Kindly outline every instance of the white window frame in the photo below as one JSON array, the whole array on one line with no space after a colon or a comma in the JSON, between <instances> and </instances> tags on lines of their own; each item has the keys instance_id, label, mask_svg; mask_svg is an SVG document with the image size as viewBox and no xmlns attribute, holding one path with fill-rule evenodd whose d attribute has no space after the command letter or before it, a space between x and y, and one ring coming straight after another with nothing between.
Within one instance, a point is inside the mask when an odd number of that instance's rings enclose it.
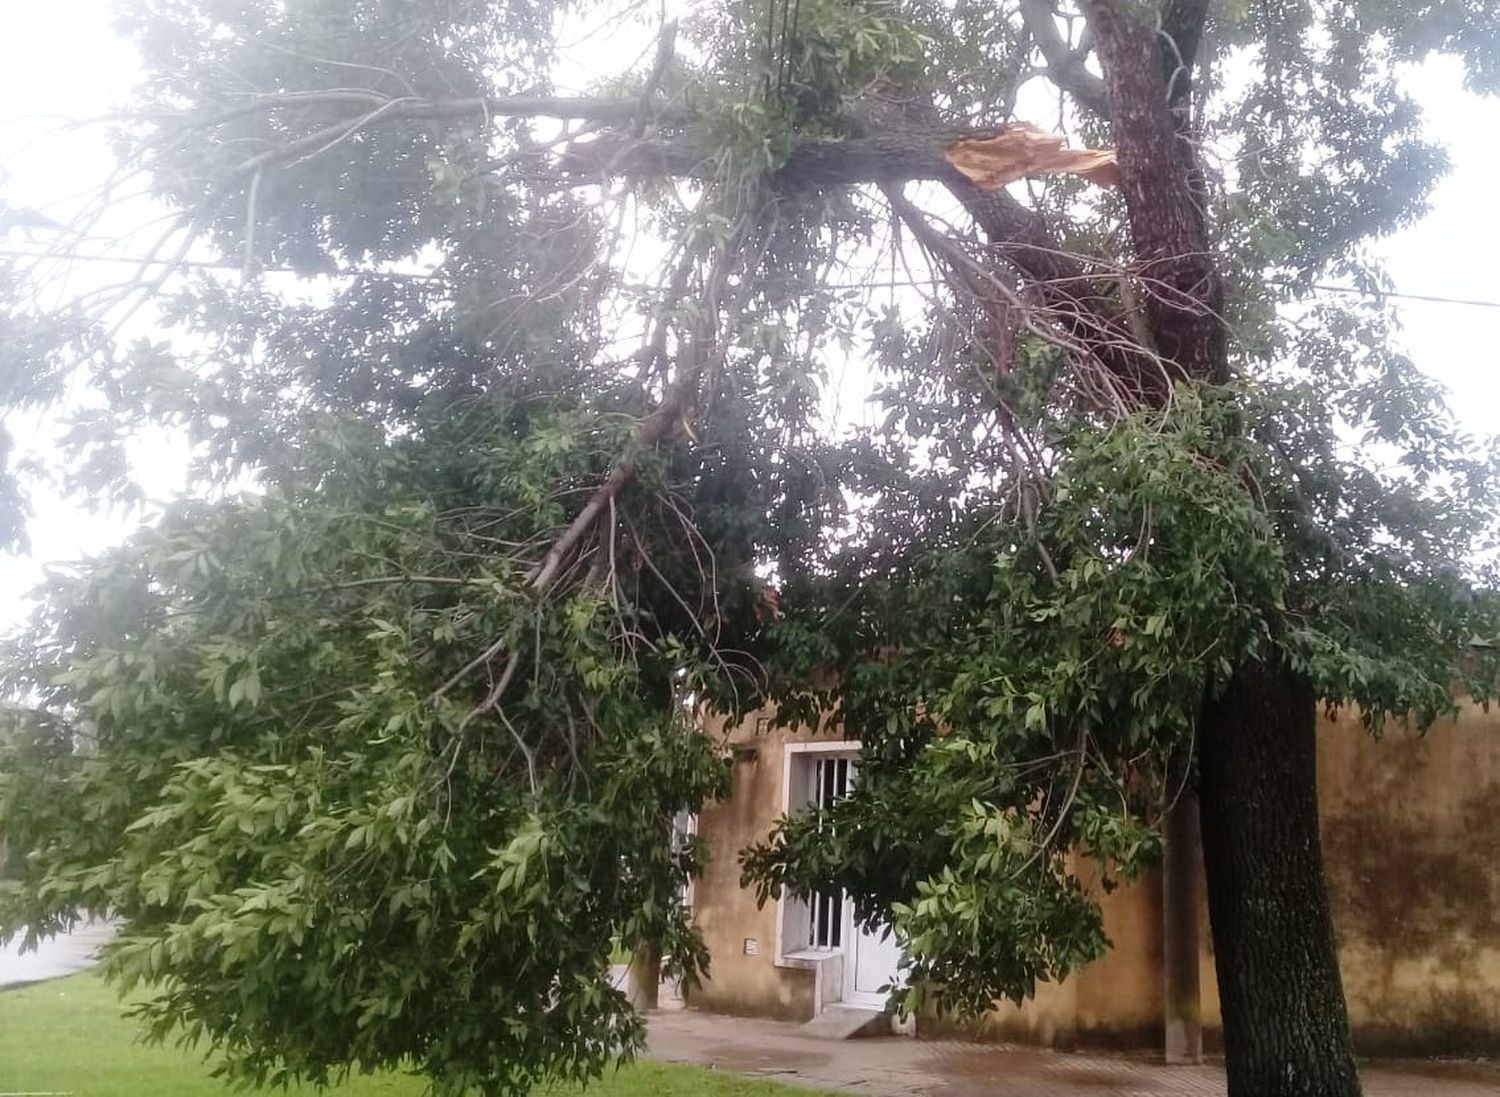
<instances>
[{"instance_id":1,"label":"white window frame","mask_svg":"<svg viewBox=\"0 0 1500 1097\"><path fill-rule=\"evenodd\" d=\"M699 817L697 812L680 812L673 818L672 839L676 853L676 845L682 838L695 837L698 833ZM689 875L684 884L682 892L682 901L685 908L689 913L695 913L695 887L696 877ZM678 821L685 815L684 826L678 827Z\"/></svg>"},{"instance_id":2,"label":"white window frame","mask_svg":"<svg viewBox=\"0 0 1500 1097\"><path fill-rule=\"evenodd\" d=\"M842 956L848 948L848 934L846 930L838 947L830 949L813 949L808 946L808 914L806 901L783 894L777 901L776 934L774 955L777 966L797 968L817 967L829 956ZM784 816L805 805L807 801L804 788L794 804L793 795L793 779L801 761L808 755L855 758L862 750L862 743L854 740L787 743L783 751L780 812Z\"/></svg>"}]
</instances>

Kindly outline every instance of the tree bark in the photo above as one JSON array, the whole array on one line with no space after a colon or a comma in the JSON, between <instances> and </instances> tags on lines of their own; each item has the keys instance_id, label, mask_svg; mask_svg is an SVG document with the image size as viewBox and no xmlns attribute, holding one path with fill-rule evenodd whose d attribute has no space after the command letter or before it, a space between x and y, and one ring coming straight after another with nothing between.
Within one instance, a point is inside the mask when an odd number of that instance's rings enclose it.
<instances>
[{"instance_id":1,"label":"tree bark","mask_svg":"<svg viewBox=\"0 0 1500 1097\"><path fill-rule=\"evenodd\" d=\"M962 180L966 179L944 156L954 144L996 137L1007 131L1005 126L956 127L911 125L892 125L856 136L801 141L769 180L776 189L789 192L845 188L861 184L893 185L923 180ZM719 169L716 158L699 140L688 134L637 137L612 131L571 145L556 159L562 174L586 177L713 178Z\"/></svg>"},{"instance_id":2,"label":"tree bark","mask_svg":"<svg viewBox=\"0 0 1500 1097\"><path fill-rule=\"evenodd\" d=\"M1197 1064L1203 1061L1201 1004L1199 902L1202 859L1198 801L1191 788L1183 787L1175 803L1170 806L1164 821L1165 845L1162 868L1163 927L1164 1057L1167 1064ZM1182 759L1183 768L1191 765L1191 759Z\"/></svg>"},{"instance_id":3,"label":"tree bark","mask_svg":"<svg viewBox=\"0 0 1500 1097\"><path fill-rule=\"evenodd\" d=\"M1361 1091L1354 1063L1321 857L1316 786L1316 700L1310 687L1278 661L1240 665L1221 696L1205 704L1201 725L1200 797L1204 864L1217 966L1230 1097L1352 1097ZM1222 317L1224 291L1208 229L1201 174L1183 106L1190 78L1191 57L1206 18L1207 0L1171 0L1156 20L1132 0L1082 0L1100 60L1138 275L1146 292L1146 312L1155 346L1175 376L1223 384L1229 377L1227 342Z\"/></svg>"},{"instance_id":4,"label":"tree bark","mask_svg":"<svg viewBox=\"0 0 1500 1097\"><path fill-rule=\"evenodd\" d=\"M1223 321L1223 288L1207 226L1196 151L1176 112L1164 77L1161 32L1137 19L1133 5L1107 0L1086 0L1084 6L1096 37L1110 108L1111 129L1117 152L1121 190L1127 209L1136 269L1157 351L1176 377L1223 383L1227 378L1227 344Z\"/></svg>"},{"instance_id":5,"label":"tree bark","mask_svg":"<svg viewBox=\"0 0 1500 1097\"><path fill-rule=\"evenodd\" d=\"M1321 856L1316 785L1316 700L1309 685L1277 662L1242 665L1221 696L1206 703L1202 720L1200 804L1205 871L1222 1016L1230 1097L1356 1097L1361 1092L1353 1057Z\"/></svg>"},{"instance_id":6,"label":"tree bark","mask_svg":"<svg viewBox=\"0 0 1500 1097\"><path fill-rule=\"evenodd\" d=\"M1046 60L1045 75L1058 87L1070 94L1080 105L1098 114L1107 113L1107 100L1103 81L1087 70L1088 49L1073 49L1062 37L1057 25L1053 3L1049 0L1021 0L1020 9L1024 24L1033 43Z\"/></svg>"}]
</instances>

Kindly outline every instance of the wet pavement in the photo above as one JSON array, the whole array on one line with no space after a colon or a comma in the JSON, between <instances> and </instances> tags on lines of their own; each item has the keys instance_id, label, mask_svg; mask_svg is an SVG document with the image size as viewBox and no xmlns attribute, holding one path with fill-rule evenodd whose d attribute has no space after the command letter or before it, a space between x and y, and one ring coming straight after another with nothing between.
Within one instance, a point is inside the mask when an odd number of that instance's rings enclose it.
<instances>
[{"instance_id":1,"label":"wet pavement","mask_svg":"<svg viewBox=\"0 0 1500 1097\"><path fill-rule=\"evenodd\" d=\"M662 1008L649 1016L648 1058L692 1064L809 1087L881 1097L1225 1097L1224 1071L1220 1065L1169 1067L1143 1058L1048 1051L1018 1046L895 1037L833 1041L808 1036L798 1024L722 1016L685 1009L672 988L663 988ZM1403 1061L1371 1062L1362 1071L1366 1097L1496 1097L1500 1092L1500 1063ZM92 922L22 955L17 942L0 949L0 988L63 976L93 967L96 950L116 932L112 922ZM626 971L621 966L610 974L623 987Z\"/></svg>"},{"instance_id":2,"label":"wet pavement","mask_svg":"<svg viewBox=\"0 0 1500 1097\"><path fill-rule=\"evenodd\" d=\"M60 977L85 970L97 963L96 950L115 934L115 922L105 920L81 923L73 932L41 942L36 950L22 953L19 936L0 949L0 988Z\"/></svg>"},{"instance_id":3,"label":"wet pavement","mask_svg":"<svg viewBox=\"0 0 1500 1097\"><path fill-rule=\"evenodd\" d=\"M1169 1067L1149 1060L1106 1055L1044 1051L1031 1048L960 1041L887 1038L828 1041L805 1036L799 1025L721 1016L689 1010L652 1014L649 1024L649 1058L697 1064L793 1084L880 1097L1224 1097L1226 1090L1222 1066ZM1366 1097L1496 1097L1500 1092L1500 1063L1393 1061L1367 1065L1362 1072Z\"/></svg>"}]
</instances>

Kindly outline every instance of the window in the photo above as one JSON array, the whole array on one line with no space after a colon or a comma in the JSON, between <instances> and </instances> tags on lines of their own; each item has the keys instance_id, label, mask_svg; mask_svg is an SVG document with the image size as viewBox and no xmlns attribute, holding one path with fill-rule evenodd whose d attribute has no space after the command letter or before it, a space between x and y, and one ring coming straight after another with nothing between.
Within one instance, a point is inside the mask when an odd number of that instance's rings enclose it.
<instances>
[{"instance_id":1,"label":"window","mask_svg":"<svg viewBox=\"0 0 1500 1097\"><path fill-rule=\"evenodd\" d=\"M683 810L674 816L671 837L671 850L675 860L684 853L686 845L697 832L697 815ZM684 908L693 910L693 889L694 879L690 876L683 883L681 898Z\"/></svg>"},{"instance_id":2,"label":"window","mask_svg":"<svg viewBox=\"0 0 1500 1097\"><path fill-rule=\"evenodd\" d=\"M809 935L807 946L814 949L837 949L842 945L843 897L838 891L815 894L809 900ZM848 793L851 759L846 755L813 756L810 776L812 783L809 805L821 809L828 807Z\"/></svg>"},{"instance_id":3,"label":"window","mask_svg":"<svg viewBox=\"0 0 1500 1097\"><path fill-rule=\"evenodd\" d=\"M789 745L786 756L784 809L788 814L809 808L826 808L847 794L854 782L858 744L848 742ZM829 891L802 898L786 895L781 902L778 956L838 952L846 946L847 922L846 900L841 891Z\"/></svg>"}]
</instances>

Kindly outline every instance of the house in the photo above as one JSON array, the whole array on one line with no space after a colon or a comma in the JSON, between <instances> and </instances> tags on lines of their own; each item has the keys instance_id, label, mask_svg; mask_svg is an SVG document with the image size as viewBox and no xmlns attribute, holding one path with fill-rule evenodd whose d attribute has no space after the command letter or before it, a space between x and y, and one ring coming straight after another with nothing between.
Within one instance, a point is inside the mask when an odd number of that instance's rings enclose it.
<instances>
[{"instance_id":1,"label":"house","mask_svg":"<svg viewBox=\"0 0 1500 1097\"><path fill-rule=\"evenodd\" d=\"M1365 1054L1500 1055L1500 715L1466 703L1459 714L1422 735L1394 728L1376 740L1347 709L1324 717L1319 730L1318 777L1326 870L1339 940L1343 978L1356 1045ZM781 729L763 714L738 724L705 726L732 753L732 793L702 810L696 825L713 858L693 890L693 912L713 957L710 976L686 995L689 1008L807 1022L833 1008L878 1012L900 958L894 939L859 930L843 897L783 898L758 907L753 891L740 886L739 850L765 837L780 814L839 796L858 775L858 746L833 727ZM1114 945L1108 955L1059 984L1046 984L1021 1008L1003 1004L966 1028L983 1037L1051 1046L1161 1050L1170 1033L1169 1058L1195 1056L1197 1022L1210 1049L1221 1029L1196 840L1190 829L1160 869L1101 897L1106 931ZM914 1023L921 1034L953 1031L952 1020L922 1015Z\"/></svg>"}]
</instances>

